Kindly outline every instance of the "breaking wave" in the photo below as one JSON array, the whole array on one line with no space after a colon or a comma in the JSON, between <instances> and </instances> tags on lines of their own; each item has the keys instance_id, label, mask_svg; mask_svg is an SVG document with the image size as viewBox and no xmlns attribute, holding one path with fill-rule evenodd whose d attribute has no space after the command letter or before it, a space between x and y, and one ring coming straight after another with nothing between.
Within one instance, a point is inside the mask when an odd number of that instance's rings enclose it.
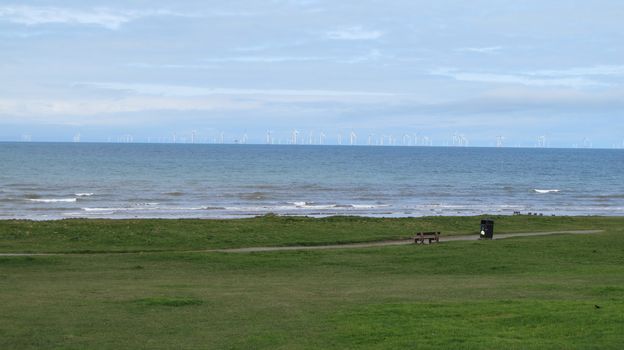
<instances>
[{"instance_id":1,"label":"breaking wave","mask_svg":"<svg viewBox=\"0 0 624 350\"><path fill-rule=\"evenodd\" d=\"M558 193L562 191L558 189L534 189L533 191L537 193L543 194L552 193Z\"/></svg>"},{"instance_id":2,"label":"breaking wave","mask_svg":"<svg viewBox=\"0 0 624 350\"><path fill-rule=\"evenodd\" d=\"M76 202L77 200L77 198L32 198L34 199L29 199L29 201L36 202L46 203L65 202Z\"/></svg>"}]
</instances>

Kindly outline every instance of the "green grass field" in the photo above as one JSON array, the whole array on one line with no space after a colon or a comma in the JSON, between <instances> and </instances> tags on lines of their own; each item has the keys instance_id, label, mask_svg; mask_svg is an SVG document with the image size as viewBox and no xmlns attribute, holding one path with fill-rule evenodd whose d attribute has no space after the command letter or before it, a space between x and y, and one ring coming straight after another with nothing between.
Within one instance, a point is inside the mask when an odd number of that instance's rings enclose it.
<instances>
[{"instance_id":1,"label":"green grass field","mask_svg":"<svg viewBox=\"0 0 624 350\"><path fill-rule=\"evenodd\" d=\"M477 234L481 217L443 217L378 219L357 217L332 217L320 219L301 217L280 217L271 215L251 219L229 220L90 220L26 221L14 220L0 221L0 252L115 252L191 250L265 246L313 245L360 242L410 238L418 231L442 231L444 235ZM559 230L608 229L621 227L623 222L621 218L573 217L492 216L496 221L496 232L501 233L550 231Z\"/></svg>"},{"instance_id":2,"label":"green grass field","mask_svg":"<svg viewBox=\"0 0 624 350\"><path fill-rule=\"evenodd\" d=\"M409 237L414 230L439 229L445 234L473 234L478 230L479 217L400 219L329 218L321 219L266 217L254 219L213 221L189 220L69 220L48 222L0 221L0 252L103 252L99 254L0 257L0 349L60 348L65 349L356 349L444 348L459 349L621 349L624 345L624 218L517 217L496 217L496 232L524 232L572 229L602 229L606 232L592 235L562 235L487 241L451 242L428 246L401 246L343 250L248 253L182 253L175 250L273 245L316 244L381 240ZM109 254L108 252L135 251L129 254Z\"/></svg>"}]
</instances>

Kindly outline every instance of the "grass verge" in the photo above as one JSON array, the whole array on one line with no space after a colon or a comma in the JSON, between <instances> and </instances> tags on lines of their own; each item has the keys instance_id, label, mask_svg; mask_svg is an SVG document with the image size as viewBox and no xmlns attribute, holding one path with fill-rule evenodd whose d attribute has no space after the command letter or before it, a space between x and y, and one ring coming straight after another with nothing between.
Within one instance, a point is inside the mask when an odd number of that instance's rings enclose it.
<instances>
[{"instance_id":1,"label":"grass verge","mask_svg":"<svg viewBox=\"0 0 624 350\"><path fill-rule=\"evenodd\" d=\"M162 252L149 254L0 257L0 349L172 349L395 349L399 348L524 349L620 349L624 341L624 231L616 219L587 218L587 223L573 229L602 227L606 232L593 235L568 235L515 238L497 241L453 242L428 246L401 246L345 250L273 252L243 254ZM473 227L476 218L452 218L448 222L466 220L458 227ZM548 230L564 230L565 222L560 226L553 225ZM525 231L520 222L508 227ZM38 247L43 250L50 249L44 240Z\"/></svg>"}]
</instances>

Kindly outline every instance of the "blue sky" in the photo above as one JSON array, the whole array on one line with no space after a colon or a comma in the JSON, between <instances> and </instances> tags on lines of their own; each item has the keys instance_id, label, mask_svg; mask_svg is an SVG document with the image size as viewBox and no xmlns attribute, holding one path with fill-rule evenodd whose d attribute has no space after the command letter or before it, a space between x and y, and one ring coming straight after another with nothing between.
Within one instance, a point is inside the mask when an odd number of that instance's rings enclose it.
<instances>
[{"instance_id":1,"label":"blue sky","mask_svg":"<svg viewBox=\"0 0 624 350\"><path fill-rule=\"evenodd\" d=\"M189 140L194 130L197 141L212 141L223 133L226 142L248 135L249 142L264 142L269 129L276 141L288 142L293 128L316 141L322 131L328 144L337 142L338 134L356 133L359 145L392 135L399 144L405 134L431 139L435 145L451 144L454 134L461 135L473 146L492 146L501 135L506 146L534 146L538 136L546 136L550 146L592 145L596 147L622 146L624 134L624 5L620 0L576 1L572 0L376 1L283 0L245 1L0 1L0 140L69 141L79 132L83 141L115 141L129 134L137 141Z\"/></svg>"}]
</instances>

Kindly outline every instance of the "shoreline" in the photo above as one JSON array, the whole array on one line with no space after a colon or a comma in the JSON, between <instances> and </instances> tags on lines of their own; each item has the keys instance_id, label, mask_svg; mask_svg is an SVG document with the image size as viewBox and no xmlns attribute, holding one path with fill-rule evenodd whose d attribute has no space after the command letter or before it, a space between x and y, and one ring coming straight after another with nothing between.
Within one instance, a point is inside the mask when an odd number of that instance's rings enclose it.
<instances>
[{"instance_id":1,"label":"shoreline","mask_svg":"<svg viewBox=\"0 0 624 350\"><path fill-rule=\"evenodd\" d=\"M78 216L56 217L49 218L43 217L12 217L0 218L0 221L28 221L37 222L73 220L85 220L89 221L106 220L114 221L121 220L204 220L208 221L237 220L251 219L268 217L293 218L303 218L318 219L348 217L353 218L378 219L411 219L434 218L459 218L482 217L516 217L543 218L547 217L554 218L619 218L624 217L624 212L618 215L594 214L581 214L539 215L492 213L441 214L437 215L409 215L391 214L367 215L342 213L320 214L315 213L309 214L278 214L274 213L254 214L227 215L210 217L204 216L105 216L98 217L88 216Z\"/></svg>"}]
</instances>

